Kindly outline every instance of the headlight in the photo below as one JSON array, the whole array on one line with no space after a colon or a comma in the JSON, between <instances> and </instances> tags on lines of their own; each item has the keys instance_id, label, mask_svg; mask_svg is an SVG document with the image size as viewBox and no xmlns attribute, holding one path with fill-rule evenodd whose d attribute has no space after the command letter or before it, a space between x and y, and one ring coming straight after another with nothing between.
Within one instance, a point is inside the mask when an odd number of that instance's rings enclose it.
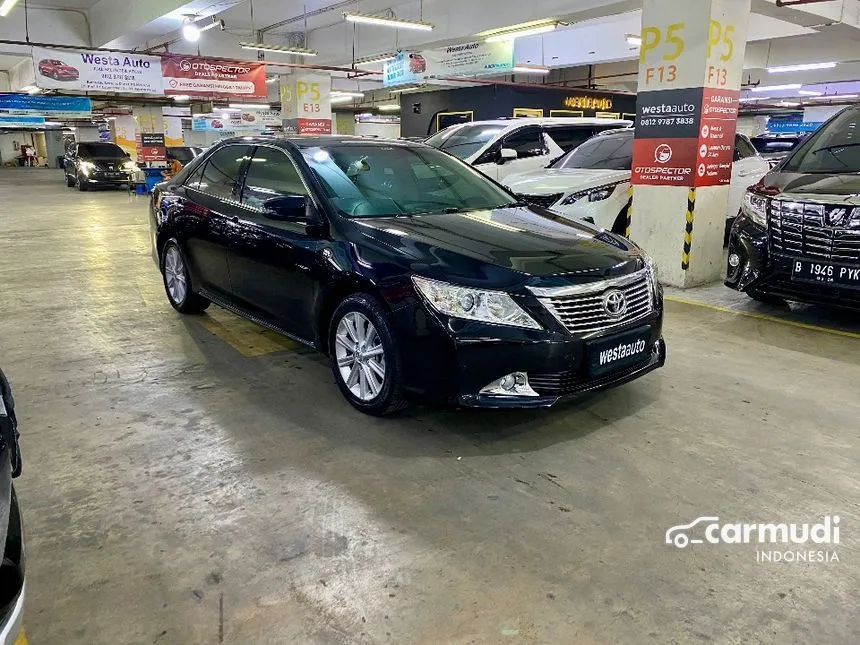
<instances>
[{"instance_id":1,"label":"headlight","mask_svg":"<svg viewBox=\"0 0 860 645\"><path fill-rule=\"evenodd\" d=\"M123 169L130 172L138 172L140 169L138 165L134 162L129 160L123 164Z\"/></svg>"},{"instance_id":2,"label":"headlight","mask_svg":"<svg viewBox=\"0 0 860 645\"><path fill-rule=\"evenodd\" d=\"M562 200L561 205L571 205L585 198L590 202L602 201L609 198L613 193L618 185L623 182L617 182L615 183L606 185L574 193Z\"/></svg>"},{"instance_id":3,"label":"headlight","mask_svg":"<svg viewBox=\"0 0 860 645\"><path fill-rule=\"evenodd\" d=\"M742 205L742 212L752 219L755 222L763 227L767 226L767 210L769 199L761 194L749 190L745 193Z\"/></svg>"},{"instance_id":4,"label":"headlight","mask_svg":"<svg viewBox=\"0 0 860 645\"><path fill-rule=\"evenodd\" d=\"M507 294L503 292L479 290L450 284L416 276L412 276L413 282L419 292L435 310L442 314L452 317L534 329L541 329L540 325L533 319Z\"/></svg>"},{"instance_id":5,"label":"headlight","mask_svg":"<svg viewBox=\"0 0 860 645\"><path fill-rule=\"evenodd\" d=\"M79 168L85 175L89 175L90 172L95 169L95 164L92 162L83 160L79 162Z\"/></svg>"}]
</instances>

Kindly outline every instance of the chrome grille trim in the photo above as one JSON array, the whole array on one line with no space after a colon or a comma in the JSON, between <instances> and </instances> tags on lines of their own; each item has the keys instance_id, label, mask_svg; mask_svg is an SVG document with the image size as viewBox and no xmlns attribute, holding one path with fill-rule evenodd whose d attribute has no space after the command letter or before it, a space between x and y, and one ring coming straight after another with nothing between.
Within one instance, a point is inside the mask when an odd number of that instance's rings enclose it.
<instances>
[{"instance_id":1,"label":"chrome grille trim","mask_svg":"<svg viewBox=\"0 0 860 645\"><path fill-rule=\"evenodd\" d=\"M655 309L654 290L651 273L647 268L629 275L577 285L553 288L527 287L541 303L572 335L588 335L608 331L628 325L644 318L651 314ZM618 289L624 293L627 301L627 309L621 317L612 317L603 309L603 294L610 289Z\"/></svg>"},{"instance_id":2,"label":"chrome grille trim","mask_svg":"<svg viewBox=\"0 0 860 645\"><path fill-rule=\"evenodd\" d=\"M770 250L780 254L817 260L826 260L838 262L860 263L860 228L850 225L857 211L853 204L791 201L780 199L775 199L770 202L768 224ZM827 225L827 215L835 208L847 209L848 213L846 225L833 226Z\"/></svg>"}]
</instances>

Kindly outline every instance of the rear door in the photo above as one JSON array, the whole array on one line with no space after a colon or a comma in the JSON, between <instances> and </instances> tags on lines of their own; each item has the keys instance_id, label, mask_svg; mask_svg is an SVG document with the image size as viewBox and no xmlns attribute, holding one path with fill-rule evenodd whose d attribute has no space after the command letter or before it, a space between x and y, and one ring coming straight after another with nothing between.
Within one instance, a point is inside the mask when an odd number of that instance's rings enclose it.
<instances>
[{"instance_id":1,"label":"rear door","mask_svg":"<svg viewBox=\"0 0 860 645\"><path fill-rule=\"evenodd\" d=\"M180 211L177 221L187 260L191 268L193 278L197 279L201 287L228 298L232 292L227 261L228 248L234 243L238 230L238 211L237 181L253 151L251 146L240 144L231 144L217 150L189 176L179 196Z\"/></svg>"},{"instance_id":2,"label":"rear door","mask_svg":"<svg viewBox=\"0 0 860 645\"><path fill-rule=\"evenodd\" d=\"M317 237L309 236L307 223L277 220L270 217L264 204L267 199L282 196L303 196L310 199L309 192L296 165L286 151L277 147L257 146L244 177L244 183L239 192L240 202L237 243L230 253L229 266L234 295L239 305L250 312L255 313L302 339L312 340L314 336L312 317L315 289L314 273L316 254L323 242Z\"/></svg>"}]
</instances>

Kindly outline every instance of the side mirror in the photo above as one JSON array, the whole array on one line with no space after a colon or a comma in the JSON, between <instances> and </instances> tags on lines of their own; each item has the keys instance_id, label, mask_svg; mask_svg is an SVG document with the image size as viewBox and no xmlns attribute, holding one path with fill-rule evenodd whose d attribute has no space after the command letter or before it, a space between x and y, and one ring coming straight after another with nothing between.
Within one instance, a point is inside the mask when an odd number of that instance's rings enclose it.
<instances>
[{"instance_id":1,"label":"side mirror","mask_svg":"<svg viewBox=\"0 0 860 645\"><path fill-rule=\"evenodd\" d=\"M305 221L307 218L307 206L308 202L307 197L298 195L287 195L268 199L263 203L264 210L263 215L268 218L279 221Z\"/></svg>"},{"instance_id":2,"label":"side mirror","mask_svg":"<svg viewBox=\"0 0 860 645\"><path fill-rule=\"evenodd\" d=\"M517 151L513 149L506 148L502 148L500 151L497 163L501 165L509 161L516 160L518 156Z\"/></svg>"}]
</instances>

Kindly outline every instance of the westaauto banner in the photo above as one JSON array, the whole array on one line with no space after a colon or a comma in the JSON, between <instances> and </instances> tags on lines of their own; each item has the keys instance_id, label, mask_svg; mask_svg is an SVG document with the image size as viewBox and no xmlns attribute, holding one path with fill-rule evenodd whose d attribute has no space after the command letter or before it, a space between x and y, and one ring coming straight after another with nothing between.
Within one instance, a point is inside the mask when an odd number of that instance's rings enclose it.
<instances>
[{"instance_id":1,"label":"westaauto banner","mask_svg":"<svg viewBox=\"0 0 860 645\"><path fill-rule=\"evenodd\" d=\"M163 78L165 94L175 95L235 97L250 98L264 98L268 95L265 80L265 64L230 60L174 55L168 55L161 58L161 71Z\"/></svg>"},{"instance_id":2,"label":"westaauto banner","mask_svg":"<svg viewBox=\"0 0 860 645\"><path fill-rule=\"evenodd\" d=\"M32 47L32 54L35 72L35 86L45 89L54 89L89 92L152 94L163 94L163 89L160 59L154 56L98 51L55 49Z\"/></svg>"}]
</instances>

